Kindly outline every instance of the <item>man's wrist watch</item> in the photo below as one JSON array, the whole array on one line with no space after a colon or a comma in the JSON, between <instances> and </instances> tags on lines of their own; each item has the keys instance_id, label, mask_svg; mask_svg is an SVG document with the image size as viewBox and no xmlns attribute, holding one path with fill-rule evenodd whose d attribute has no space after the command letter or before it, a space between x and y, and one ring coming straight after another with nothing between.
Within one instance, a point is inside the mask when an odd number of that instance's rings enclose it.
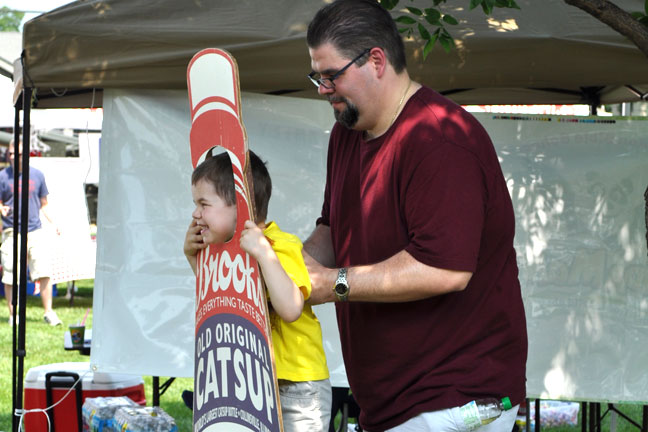
<instances>
[{"instance_id":1,"label":"man's wrist watch","mask_svg":"<svg viewBox=\"0 0 648 432\"><path fill-rule=\"evenodd\" d=\"M338 272L338 276L333 288L333 290L339 302L340 301L347 301L350 289L349 284L346 278L347 272L347 268L340 268Z\"/></svg>"}]
</instances>

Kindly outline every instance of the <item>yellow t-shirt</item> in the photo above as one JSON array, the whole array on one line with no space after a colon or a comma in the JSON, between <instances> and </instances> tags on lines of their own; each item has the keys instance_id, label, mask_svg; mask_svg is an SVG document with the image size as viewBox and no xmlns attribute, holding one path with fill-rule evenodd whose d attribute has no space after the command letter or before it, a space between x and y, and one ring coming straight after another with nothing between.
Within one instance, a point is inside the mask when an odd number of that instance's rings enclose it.
<instances>
[{"instance_id":1,"label":"yellow t-shirt","mask_svg":"<svg viewBox=\"0 0 648 432\"><path fill-rule=\"evenodd\" d=\"M305 303L300 317L292 323L286 323L271 310L272 341L278 378L297 382L322 380L329 378L329 374L322 342L322 334L320 324L312 310L311 305ZM276 223L270 222L265 228L264 233L278 257L282 266L288 275L300 289L305 300L309 298L311 291L310 278L305 265L301 251L303 246L298 237L280 230Z\"/></svg>"}]
</instances>

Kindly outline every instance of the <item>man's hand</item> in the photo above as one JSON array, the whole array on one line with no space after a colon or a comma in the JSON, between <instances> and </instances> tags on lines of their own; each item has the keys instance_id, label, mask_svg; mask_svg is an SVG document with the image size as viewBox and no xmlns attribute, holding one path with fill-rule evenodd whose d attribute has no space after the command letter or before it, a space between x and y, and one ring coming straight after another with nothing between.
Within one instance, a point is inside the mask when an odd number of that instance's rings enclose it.
<instances>
[{"instance_id":1,"label":"man's hand","mask_svg":"<svg viewBox=\"0 0 648 432\"><path fill-rule=\"evenodd\" d=\"M0 213L4 216L6 217L10 212L11 211L11 207L9 206L3 205L1 206L0 207Z\"/></svg>"},{"instance_id":2,"label":"man's hand","mask_svg":"<svg viewBox=\"0 0 648 432\"><path fill-rule=\"evenodd\" d=\"M335 301L335 296L333 292L333 288L337 275L337 269L332 269L324 267L305 251L303 250L302 252L306 266L310 276L312 288L311 294L307 302L312 305L315 305Z\"/></svg>"}]
</instances>

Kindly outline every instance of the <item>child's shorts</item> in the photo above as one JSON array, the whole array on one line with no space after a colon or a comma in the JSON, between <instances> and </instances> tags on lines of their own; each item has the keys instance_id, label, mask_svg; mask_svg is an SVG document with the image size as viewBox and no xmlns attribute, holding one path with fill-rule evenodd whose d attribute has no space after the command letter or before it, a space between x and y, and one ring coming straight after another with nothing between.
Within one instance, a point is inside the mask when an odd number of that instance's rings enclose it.
<instances>
[{"instance_id":1,"label":"child's shorts","mask_svg":"<svg viewBox=\"0 0 648 432\"><path fill-rule=\"evenodd\" d=\"M329 425L331 413L332 395L331 385L329 379L328 380L296 382L284 380L279 380L279 391L283 422L284 426L284 432L327 432L329 429Z\"/></svg>"}]
</instances>

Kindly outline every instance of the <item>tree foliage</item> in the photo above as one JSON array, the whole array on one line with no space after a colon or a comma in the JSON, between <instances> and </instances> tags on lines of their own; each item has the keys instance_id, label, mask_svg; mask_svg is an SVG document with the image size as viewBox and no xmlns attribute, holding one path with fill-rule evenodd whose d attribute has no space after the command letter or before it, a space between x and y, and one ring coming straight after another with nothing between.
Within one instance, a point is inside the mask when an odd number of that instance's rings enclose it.
<instances>
[{"instance_id":1,"label":"tree foliage","mask_svg":"<svg viewBox=\"0 0 648 432\"><path fill-rule=\"evenodd\" d=\"M631 16L639 21L639 22L648 27L648 0L645 0L644 11L641 11L631 12Z\"/></svg>"},{"instance_id":2,"label":"tree foliage","mask_svg":"<svg viewBox=\"0 0 648 432\"><path fill-rule=\"evenodd\" d=\"M449 0L426 0L430 3L428 8L421 9L409 6L405 6L402 11L403 14L395 18L399 31L409 37L418 34L423 42L423 57L425 60L438 41L447 53L454 49L454 40L448 28L458 24L458 20L449 14L444 14L439 7ZM648 0L644 0L644 11L625 11L617 7L611 0L562 0L566 3L581 9L626 37L648 56ZM468 2L470 10L480 7L486 15L490 15L494 8L510 8L521 9L514 0L462 0ZM388 10L392 10L398 6L401 0L378 0L381 5Z\"/></svg>"},{"instance_id":3,"label":"tree foliage","mask_svg":"<svg viewBox=\"0 0 648 432\"><path fill-rule=\"evenodd\" d=\"M395 18L399 31L409 37L417 33L421 38L424 44L423 51L423 57L425 60L433 48L436 42L439 42L446 52L450 52L454 47L454 40L446 26L454 26L458 24L458 20L449 14L445 14L440 10L439 5L447 2L447 0L429 0L430 4L428 8L422 9L406 6L404 10L404 14ZM511 8L520 9L515 0L469 0L469 6L470 10L480 7L486 15L490 15L494 8ZM392 10L398 5L400 0L379 0L380 4L387 10Z\"/></svg>"},{"instance_id":4,"label":"tree foliage","mask_svg":"<svg viewBox=\"0 0 648 432\"><path fill-rule=\"evenodd\" d=\"M11 31L15 32L19 31L20 25L22 21L24 16L24 12L15 11L4 6L0 10L0 31L2 32Z\"/></svg>"}]
</instances>

